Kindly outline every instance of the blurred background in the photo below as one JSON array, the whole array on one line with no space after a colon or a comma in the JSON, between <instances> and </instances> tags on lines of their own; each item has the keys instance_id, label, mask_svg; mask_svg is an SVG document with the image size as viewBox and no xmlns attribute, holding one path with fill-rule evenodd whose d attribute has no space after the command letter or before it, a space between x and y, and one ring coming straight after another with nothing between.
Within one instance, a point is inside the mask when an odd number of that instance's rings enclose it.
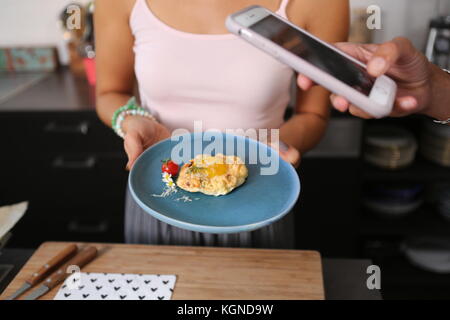
<instances>
[{"instance_id":1,"label":"blurred background","mask_svg":"<svg viewBox=\"0 0 450 320\"><path fill-rule=\"evenodd\" d=\"M123 209L127 173L124 169L126 162L121 140L98 120L95 113L95 48L93 35L92 14L95 9L89 1L76 1L82 9L82 29L75 32L65 29L66 9L72 2L64 0L2 0L0 15L0 140L0 206L29 200L29 210L14 229L7 248L35 248L45 241L76 241L123 242ZM301 198L296 207L297 248L319 250L325 258L369 258L381 267L384 299L427 299L448 298L450 284L450 127L435 125L431 120L418 116L377 121L365 121L334 113L324 141L305 158L299 171L303 187ZM359 42L373 41L380 42L399 36L406 36L434 62L444 68L450 68L450 0L352 0L352 40ZM382 30L366 30L367 10L368 5L379 5L382 13Z\"/></svg>"}]
</instances>

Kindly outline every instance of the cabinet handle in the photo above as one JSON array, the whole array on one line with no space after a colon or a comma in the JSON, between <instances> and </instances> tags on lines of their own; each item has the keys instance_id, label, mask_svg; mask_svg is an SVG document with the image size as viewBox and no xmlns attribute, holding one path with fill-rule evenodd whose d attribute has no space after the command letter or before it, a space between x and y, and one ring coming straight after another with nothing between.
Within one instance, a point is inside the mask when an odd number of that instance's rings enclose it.
<instances>
[{"instance_id":1,"label":"cabinet handle","mask_svg":"<svg viewBox=\"0 0 450 320\"><path fill-rule=\"evenodd\" d=\"M59 124L55 121L51 121L53 122L49 122L44 128L45 133L70 134L76 134L87 135L89 130L89 122L85 121L79 122L80 123L69 125L71 124Z\"/></svg>"},{"instance_id":2,"label":"cabinet handle","mask_svg":"<svg viewBox=\"0 0 450 320\"><path fill-rule=\"evenodd\" d=\"M76 220L73 220L68 223L67 228L69 232L80 233L97 234L106 233L109 229L109 225L107 221L100 221L97 223L91 223L93 224L85 223L83 224Z\"/></svg>"},{"instance_id":3,"label":"cabinet handle","mask_svg":"<svg viewBox=\"0 0 450 320\"><path fill-rule=\"evenodd\" d=\"M52 163L52 167L56 169L71 169L90 170L94 168L97 162L97 159L93 156L89 156L84 159L80 160L74 160L66 159L62 156L59 156L54 159Z\"/></svg>"}]
</instances>

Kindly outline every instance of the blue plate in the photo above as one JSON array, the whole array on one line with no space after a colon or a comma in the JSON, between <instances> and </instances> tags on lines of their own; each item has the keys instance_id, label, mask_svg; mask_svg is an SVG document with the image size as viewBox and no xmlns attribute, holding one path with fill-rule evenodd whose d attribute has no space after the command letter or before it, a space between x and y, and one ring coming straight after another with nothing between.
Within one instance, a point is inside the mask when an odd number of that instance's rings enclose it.
<instances>
[{"instance_id":1,"label":"blue plate","mask_svg":"<svg viewBox=\"0 0 450 320\"><path fill-rule=\"evenodd\" d=\"M171 158L173 148L180 145L178 141L165 140L151 147L140 156L133 167L129 177L129 187L132 195L141 208L154 217L164 222L177 227L197 232L214 233L233 233L251 231L269 225L285 216L293 208L300 194L300 181L295 169L289 164L279 158L277 152L266 145L248 138L221 133L215 133L215 140L203 133L196 133L184 135L179 137L183 141L190 142L189 160L199 154L209 154L222 153L228 155L238 155L244 160L249 171L249 175L246 182L228 195L216 197L197 193L190 193L178 188L178 192L165 198L155 197L163 192L165 185L161 179L161 160ZM272 166L264 160L250 161L252 159L250 150L256 150L260 153L275 157L279 165L276 174L270 175L262 175L261 170ZM229 150L212 150L208 147L211 141L221 141L224 147L235 145ZM179 201L184 196L189 197L193 202ZM237 146L245 146L245 153Z\"/></svg>"}]
</instances>

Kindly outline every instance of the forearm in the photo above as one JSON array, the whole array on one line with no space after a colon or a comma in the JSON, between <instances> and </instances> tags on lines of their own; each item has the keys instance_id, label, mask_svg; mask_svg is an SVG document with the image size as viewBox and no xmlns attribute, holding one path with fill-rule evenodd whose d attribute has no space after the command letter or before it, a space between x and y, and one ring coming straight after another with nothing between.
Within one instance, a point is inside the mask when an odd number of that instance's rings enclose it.
<instances>
[{"instance_id":1,"label":"forearm","mask_svg":"<svg viewBox=\"0 0 450 320\"><path fill-rule=\"evenodd\" d=\"M433 118L440 120L446 120L450 118L450 74L443 71L435 65L431 64L432 72L431 87L432 85L431 94L431 101L428 107L424 111L425 114Z\"/></svg>"},{"instance_id":2,"label":"forearm","mask_svg":"<svg viewBox=\"0 0 450 320\"><path fill-rule=\"evenodd\" d=\"M328 120L327 118L314 113L301 113L295 115L282 126L280 130L280 140L290 145L297 149L302 154L314 148L321 140L325 132L327 126Z\"/></svg>"},{"instance_id":3,"label":"forearm","mask_svg":"<svg viewBox=\"0 0 450 320\"><path fill-rule=\"evenodd\" d=\"M131 94L111 92L109 93L97 94L97 105L96 110L99 117L107 126L112 127L112 118L115 111L126 104L131 97Z\"/></svg>"}]
</instances>

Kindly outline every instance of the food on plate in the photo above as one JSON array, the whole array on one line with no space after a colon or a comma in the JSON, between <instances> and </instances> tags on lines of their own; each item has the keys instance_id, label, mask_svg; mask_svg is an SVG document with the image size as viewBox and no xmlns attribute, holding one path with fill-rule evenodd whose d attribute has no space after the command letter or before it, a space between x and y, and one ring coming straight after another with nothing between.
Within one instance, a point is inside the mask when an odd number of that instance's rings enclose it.
<instances>
[{"instance_id":1,"label":"food on plate","mask_svg":"<svg viewBox=\"0 0 450 320\"><path fill-rule=\"evenodd\" d=\"M176 184L182 189L189 192L200 192L209 195L219 196L228 194L233 190L243 184L248 176L248 169L240 158L236 156L226 156L222 154L217 154L216 156L204 155L199 155L182 166Z\"/></svg>"},{"instance_id":2,"label":"food on plate","mask_svg":"<svg viewBox=\"0 0 450 320\"><path fill-rule=\"evenodd\" d=\"M162 172L165 172L173 176L175 176L178 174L179 168L178 164L169 159L162 161L163 162L162 167Z\"/></svg>"}]
</instances>

